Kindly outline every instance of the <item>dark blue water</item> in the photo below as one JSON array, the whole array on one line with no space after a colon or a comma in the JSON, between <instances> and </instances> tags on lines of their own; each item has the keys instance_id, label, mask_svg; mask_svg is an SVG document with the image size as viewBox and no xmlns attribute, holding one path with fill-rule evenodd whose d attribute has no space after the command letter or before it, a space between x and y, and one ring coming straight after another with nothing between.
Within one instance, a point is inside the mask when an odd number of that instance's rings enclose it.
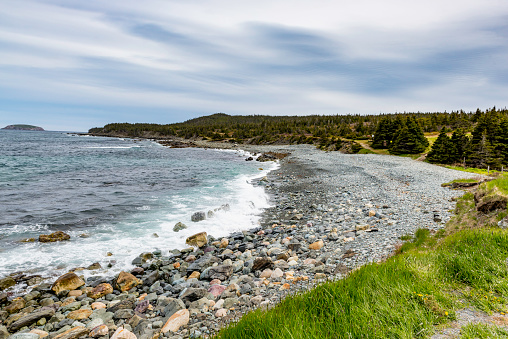
<instances>
[{"instance_id":1,"label":"dark blue water","mask_svg":"<svg viewBox=\"0 0 508 339\"><path fill-rule=\"evenodd\" d=\"M144 251L159 249L163 251L185 247L185 237L203 230L214 236L225 236L228 232L256 226L262 209L268 206L267 197L261 188L250 185L251 179L264 175L275 164L263 164L264 170L259 170L259 163L245 161L246 154L239 152L196 149L171 149L150 141L113 138L86 137L56 132L11 131L0 130L0 258L0 276L15 271L27 271L46 274L59 267L63 270L96 262L116 262L113 270L125 269L136 255ZM51 244L23 243L19 241L58 230L71 234L71 241ZM190 216L196 211L213 209L228 203L231 211L219 211L214 217L198 223L190 222ZM188 225L188 229L176 233L172 230L175 223L180 221ZM105 256L110 251L114 256Z\"/></svg>"}]
</instances>

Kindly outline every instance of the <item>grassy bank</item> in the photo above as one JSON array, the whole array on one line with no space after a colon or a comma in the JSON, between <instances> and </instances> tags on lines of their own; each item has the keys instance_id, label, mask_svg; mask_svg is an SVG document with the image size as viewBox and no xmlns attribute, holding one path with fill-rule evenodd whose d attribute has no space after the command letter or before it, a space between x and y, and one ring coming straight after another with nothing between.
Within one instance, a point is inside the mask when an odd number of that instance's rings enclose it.
<instances>
[{"instance_id":1,"label":"grassy bank","mask_svg":"<svg viewBox=\"0 0 508 339\"><path fill-rule=\"evenodd\" d=\"M489 313L495 312L502 316L508 311L508 269L505 261L508 256L508 232L491 226L506 213L497 211L486 215L479 215L475 208L474 195L468 192L458 200L455 217L448 223L445 230L432 234L427 230L419 230L412 239L399 248L396 255L384 262L366 265L350 274L346 279L327 282L307 292L288 297L269 311L258 310L244 316L241 321L221 331L217 338L425 338L455 319L457 310L470 307ZM504 335L504 329L471 324L460 330L464 337L474 338L483 333L495 333L489 337ZM504 187L506 179L499 179L488 183L493 187L497 185Z\"/></svg>"}]
</instances>

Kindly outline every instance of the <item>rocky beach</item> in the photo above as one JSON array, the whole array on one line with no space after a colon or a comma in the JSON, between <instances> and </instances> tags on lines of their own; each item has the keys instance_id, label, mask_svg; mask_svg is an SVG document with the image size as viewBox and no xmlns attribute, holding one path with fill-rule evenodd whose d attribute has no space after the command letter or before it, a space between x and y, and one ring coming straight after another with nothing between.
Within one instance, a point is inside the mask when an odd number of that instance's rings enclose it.
<instances>
[{"instance_id":1,"label":"rocky beach","mask_svg":"<svg viewBox=\"0 0 508 339\"><path fill-rule=\"evenodd\" d=\"M26 278L20 273L0 278L0 338L76 338L83 337L106 338L193 338L209 336L229 322L254 309L271 307L289 293L294 293L323 281L343 278L350 271L369 262L378 262L391 255L401 242L400 237L413 234L419 227L435 231L443 228L455 205L453 198L463 193L440 186L454 179L475 177L475 174L456 171L403 157L376 155L354 155L320 151L309 145L289 146L241 146L252 153L267 152L289 154L280 161L280 167L253 184L265 187L273 207L265 210L259 228L243 230L239 224L239 231L222 238L215 238L213 234L198 234L187 241L192 247L164 252L141 253L133 262L136 268L112 278L96 276L83 279L79 269L64 275L55 282L43 281L23 296L15 297L8 288ZM200 143L201 147L224 147L224 144Z\"/></svg>"}]
</instances>

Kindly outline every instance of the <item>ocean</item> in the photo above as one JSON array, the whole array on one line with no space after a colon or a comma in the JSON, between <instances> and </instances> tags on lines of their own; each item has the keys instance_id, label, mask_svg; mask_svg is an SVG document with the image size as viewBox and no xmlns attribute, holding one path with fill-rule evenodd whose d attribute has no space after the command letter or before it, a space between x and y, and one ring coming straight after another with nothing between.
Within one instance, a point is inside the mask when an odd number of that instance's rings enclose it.
<instances>
[{"instance_id":1,"label":"ocean","mask_svg":"<svg viewBox=\"0 0 508 339\"><path fill-rule=\"evenodd\" d=\"M0 277L15 272L46 276L58 276L75 267L86 267L98 261L104 269L83 272L87 275L111 275L131 267L131 261L142 252L160 250L166 256L169 250L186 248L185 240L188 236L203 231L217 238L235 231L257 227L262 210L270 206L269 199L262 186L253 184L253 180L263 177L278 164L244 160L250 155L244 152L193 148L175 149L164 147L154 141L83 136L60 132L9 131L0 129ZM71 240L55 243L22 242L33 237L62 230L71 236ZM211 218L198 222L191 221L192 214L199 211L209 212L227 204L229 209L217 210ZM176 233L172 229L178 221L189 227Z\"/></svg>"}]
</instances>

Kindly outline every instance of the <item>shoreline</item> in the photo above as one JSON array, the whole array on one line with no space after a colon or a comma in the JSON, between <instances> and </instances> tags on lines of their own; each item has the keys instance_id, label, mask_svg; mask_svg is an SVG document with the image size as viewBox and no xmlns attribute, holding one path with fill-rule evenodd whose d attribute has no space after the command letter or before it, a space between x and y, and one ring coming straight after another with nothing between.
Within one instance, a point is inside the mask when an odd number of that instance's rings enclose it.
<instances>
[{"instance_id":1,"label":"shoreline","mask_svg":"<svg viewBox=\"0 0 508 339\"><path fill-rule=\"evenodd\" d=\"M275 205L262 213L260 228L233 233L227 237L210 241L201 251L172 251L171 257L162 253L146 253L139 256L138 268L133 271L142 284L121 294L120 287L114 280L100 279L88 283L86 287L55 297L48 283L34 290L40 293L33 310L26 309L26 306L13 314L34 310L36 306L42 306L42 299L53 299L54 314L47 318L45 324L37 326L51 334L82 326L90 332L94 329L86 327L95 320L110 335L122 326L142 338L162 331L165 337L179 338L183 336L206 335L220 329L220 326L258 307L270 307L286 295L328 279L342 279L350 270L369 262L382 260L392 254L400 236L414 232L420 226L436 230L443 227L454 204L447 200L463 193L439 187L441 183L460 177L472 177L476 175L446 169L406 158L326 153L312 146L277 145L278 146L252 145L249 152L288 152L292 154L280 161L280 167L252 183L264 186L270 196L270 204ZM179 312L188 316L186 324L174 332L170 330L164 333L165 325ZM91 310L89 317L71 322L67 321L73 311L62 306L69 301L79 308L74 311ZM95 299L91 289L108 284L116 290ZM106 306L106 312L93 310L93 303L98 301ZM130 300L130 307L115 309L115 306ZM6 325L10 316L0 320Z\"/></svg>"}]
</instances>

